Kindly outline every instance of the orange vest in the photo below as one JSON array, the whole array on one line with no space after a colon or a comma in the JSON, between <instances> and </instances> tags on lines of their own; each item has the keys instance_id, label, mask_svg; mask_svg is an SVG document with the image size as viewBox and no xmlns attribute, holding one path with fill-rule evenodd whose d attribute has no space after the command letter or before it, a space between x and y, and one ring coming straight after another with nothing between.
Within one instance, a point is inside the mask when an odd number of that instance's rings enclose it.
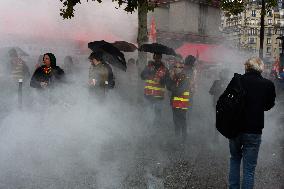
<instances>
[{"instance_id":1,"label":"orange vest","mask_svg":"<svg viewBox=\"0 0 284 189\"><path fill-rule=\"evenodd\" d=\"M172 102L172 107L178 109L188 110L190 106L189 100L190 96L190 95L189 91L184 91L182 95L173 97Z\"/></svg>"}]
</instances>

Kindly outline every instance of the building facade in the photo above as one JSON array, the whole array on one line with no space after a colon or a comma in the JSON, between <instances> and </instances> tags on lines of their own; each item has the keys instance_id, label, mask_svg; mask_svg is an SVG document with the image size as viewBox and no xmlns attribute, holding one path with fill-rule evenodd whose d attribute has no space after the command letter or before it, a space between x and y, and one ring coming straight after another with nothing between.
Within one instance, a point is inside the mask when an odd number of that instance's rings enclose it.
<instances>
[{"instance_id":1,"label":"building facade","mask_svg":"<svg viewBox=\"0 0 284 189\"><path fill-rule=\"evenodd\" d=\"M249 51L253 53L258 54L260 45L260 30L261 8L261 1L252 0L247 6L245 11L240 14L236 16L225 16L225 13L222 13L221 20L221 27L223 35L226 39L228 45L241 49ZM263 57L271 61L279 57L279 54L282 50L282 45L281 41L275 38L284 35L284 12L282 0L280 0L277 8L275 8L270 11L268 11L265 17L265 23L263 53Z\"/></svg>"},{"instance_id":2,"label":"building facade","mask_svg":"<svg viewBox=\"0 0 284 189\"><path fill-rule=\"evenodd\" d=\"M211 4L209 5L207 0L202 1L202 0L197 1L191 0L159 0L157 5L159 6L153 11L148 13L148 20L149 28L151 23L151 19L154 18L155 20L157 32L157 41L168 45L174 47L178 47L184 42L209 43L217 43L223 40L222 34L220 33L221 17L221 12L219 8Z\"/></svg>"}]
</instances>

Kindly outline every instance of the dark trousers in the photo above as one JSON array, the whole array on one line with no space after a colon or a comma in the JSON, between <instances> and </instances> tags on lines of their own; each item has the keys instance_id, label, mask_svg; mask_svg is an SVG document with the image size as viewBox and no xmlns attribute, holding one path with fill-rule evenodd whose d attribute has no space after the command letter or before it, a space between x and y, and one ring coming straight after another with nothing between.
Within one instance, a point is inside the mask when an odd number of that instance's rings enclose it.
<instances>
[{"instance_id":1,"label":"dark trousers","mask_svg":"<svg viewBox=\"0 0 284 189\"><path fill-rule=\"evenodd\" d=\"M172 109L173 113L173 119L175 127L175 133L177 137L182 137L183 143L186 139L187 135L187 127L186 120L187 114L187 110L179 109L172 108L174 109Z\"/></svg>"},{"instance_id":2,"label":"dark trousers","mask_svg":"<svg viewBox=\"0 0 284 189\"><path fill-rule=\"evenodd\" d=\"M161 99L149 98L145 98L145 102L147 107L151 107L151 108L154 112L154 116L153 125L155 126L159 126L161 124L162 114L162 110L163 100Z\"/></svg>"}]
</instances>

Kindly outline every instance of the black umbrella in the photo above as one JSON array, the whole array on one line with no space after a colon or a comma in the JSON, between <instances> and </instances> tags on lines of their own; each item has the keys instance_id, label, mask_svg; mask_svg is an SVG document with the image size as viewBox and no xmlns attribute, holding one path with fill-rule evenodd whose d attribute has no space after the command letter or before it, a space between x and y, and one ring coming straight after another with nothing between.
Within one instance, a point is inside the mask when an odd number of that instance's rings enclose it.
<instances>
[{"instance_id":1,"label":"black umbrella","mask_svg":"<svg viewBox=\"0 0 284 189\"><path fill-rule=\"evenodd\" d=\"M110 43L107 42L103 40L99 41L95 41L88 43L88 48L90 48L93 52L100 51L104 52L104 56L103 56L108 63L109 63L125 71L126 71L126 61L123 53L117 48Z\"/></svg>"},{"instance_id":2,"label":"black umbrella","mask_svg":"<svg viewBox=\"0 0 284 189\"><path fill-rule=\"evenodd\" d=\"M173 49L161 44L155 43L151 43L153 44L143 44L139 49L139 51L141 51L153 53L160 54L173 55L175 56L176 54L174 50Z\"/></svg>"},{"instance_id":3,"label":"black umbrella","mask_svg":"<svg viewBox=\"0 0 284 189\"><path fill-rule=\"evenodd\" d=\"M126 52L134 52L136 49L137 51L137 49L136 45L133 44L126 41L116 41L113 43L112 44L121 51Z\"/></svg>"}]
</instances>

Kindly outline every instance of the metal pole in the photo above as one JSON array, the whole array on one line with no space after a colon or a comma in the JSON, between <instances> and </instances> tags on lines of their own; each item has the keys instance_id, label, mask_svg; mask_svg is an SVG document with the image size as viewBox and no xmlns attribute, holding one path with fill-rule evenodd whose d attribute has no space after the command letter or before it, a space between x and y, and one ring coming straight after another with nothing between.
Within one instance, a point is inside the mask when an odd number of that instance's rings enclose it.
<instances>
[{"instance_id":1,"label":"metal pole","mask_svg":"<svg viewBox=\"0 0 284 189\"><path fill-rule=\"evenodd\" d=\"M260 36L260 43L259 56L262 60L263 58L263 50L264 36L264 32L265 28L264 27L264 23L266 11L265 4L265 0L262 0L261 15L261 21Z\"/></svg>"},{"instance_id":2,"label":"metal pole","mask_svg":"<svg viewBox=\"0 0 284 189\"><path fill-rule=\"evenodd\" d=\"M18 84L18 105L19 109L22 109L22 93L23 79L19 79L18 82L19 86Z\"/></svg>"}]
</instances>

